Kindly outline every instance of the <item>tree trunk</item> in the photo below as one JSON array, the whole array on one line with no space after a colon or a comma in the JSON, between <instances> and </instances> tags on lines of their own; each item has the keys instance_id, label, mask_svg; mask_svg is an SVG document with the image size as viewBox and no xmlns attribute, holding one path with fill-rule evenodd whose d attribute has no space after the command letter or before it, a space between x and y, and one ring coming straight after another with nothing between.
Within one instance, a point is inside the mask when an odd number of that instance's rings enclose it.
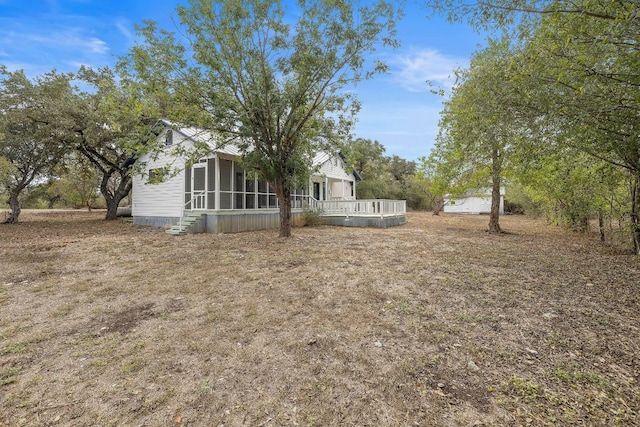
<instances>
[{"instance_id":1,"label":"tree trunk","mask_svg":"<svg viewBox=\"0 0 640 427\"><path fill-rule=\"evenodd\" d=\"M11 191L9 199L7 201L10 206L11 211L8 218L3 223L7 224L17 223L19 216L21 212L20 204L18 196L19 196L19 191Z\"/></svg>"},{"instance_id":2,"label":"tree trunk","mask_svg":"<svg viewBox=\"0 0 640 427\"><path fill-rule=\"evenodd\" d=\"M491 208L489 226L489 233L501 233L502 231L499 224L500 206L501 169L501 165L502 161L499 150L494 149L492 159L492 185Z\"/></svg>"},{"instance_id":3,"label":"tree trunk","mask_svg":"<svg viewBox=\"0 0 640 427\"><path fill-rule=\"evenodd\" d=\"M598 223L600 236L600 240L605 243L605 233L604 218L603 209L599 207L598 212Z\"/></svg>"},{"instance_id":4,"label":"tree trunk","mask_svg":"<svg viewBox=\"0 0 640 427\"><path fill-rule=\"evenodd\" d=\"M636 255L640 255L640 186L640 171L636 171L633 182L632 191L632 199L631 220L632 232L634 248L634 252Z\"/></svg>"},{"instance_id":5,"label":"tree trunk","mask_svg":"<svg viewBox=\"0 0 640 427\"><path fill-rule=\"evenodd\" d=\"M500 206L500 180L498 179L493 182L492 192L491 207L489 226L489 232L494 233L500 233L502 232L501 228L499 224Z\"/></svg>"},{"instance_id":6,"label":"tree trunk","mask_svg":"<svg viewBox=\"0 0 640 427\"><path fill-rule=\"evenodd\" d=\"M104 220L113 220L117 219L117 209L121 200L128 196L132 186L132 180L130 176L126 174L121 174L117 187L111 191L109 187L109 183L111 176L116 173L114 172L104 174L101 181L101 187L100 185L101 192L105 200L107 207L107 212Z\"/></svg>"},{"instance_id":7,"label":"tree trunk","mask_svg":"<svg viewBox=\"0 0 640 427\"><path fill-rule=\"evenodd\" d=\"M434 207L433 211L433 215L439 215L439 214L444 208L444 199L441 197L435 197L431 199Z\"/></svg>"},{"instance_id":8,"label":"tree trunk","mask_svg":"<svg viewBox=\"0 0 640 427\"><path fill-rule=\"evenodd\" d=\"M57 196L53 196L48 199L48 209L54 209L54 204L62 197L59 195L55 195Z\"/></svg>"},{"instance_id":9,"label":"tree trunk","mask_svg":"<svg viewBox=\"0 0 640 427\"><path fill-rule=\"evenodd\" d=\"M291 238L291 192L285 184L284 179L278 179L276 182L276 195L278 199L279 207L279 216L280 222L279 233L279 237L287 238Z\"/></svg>"}]
</instances>

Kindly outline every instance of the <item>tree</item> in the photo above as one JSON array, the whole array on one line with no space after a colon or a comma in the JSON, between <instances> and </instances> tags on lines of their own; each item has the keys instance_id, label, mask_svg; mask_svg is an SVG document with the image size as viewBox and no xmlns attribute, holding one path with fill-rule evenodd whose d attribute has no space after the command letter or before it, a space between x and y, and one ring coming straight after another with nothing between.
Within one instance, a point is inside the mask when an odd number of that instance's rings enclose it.
<instances>
[{"instance_id":1,"label":"tree","mask_svg":"<svg viewBox=\"0 0 640 427\"><path fill-rule=\"evenodd\" d=\"M640 108L640 61L638 8L636 2L584 0L580 2L562 1L500 0L472 5L455 0L442 0L434 3L437 11L447 13L451 20L465 19L478 28L487 28L493 25L503 27L518 22L513 27L527 43L519 65L520 75L529 81L523 94L522 110L538 112L530 116L547 130L546 139L574 148L625 170L631 175L630 198L630 227L636 253L640 254L640 139L637 132L638 112Z\"/></svg>"},{"instance_id":2,"label":"tree","mask_svg":"<svg viewBox=\"0 0 640 427\"><path fill-rule=\"evenodd\" d=\"M612 186L616 187L620 186L620 177L612 167L606 163L585 154L564 147L548 154L543 160L531 165L521 172L518 179L524 186L526 192L539 207L550 222L565 225L575 231L583 232L588 230L590 219L596 217L598 211L604 207L607 195L612 191Z\"/></svg>"},{"instance_id":3,"label":"tree","mask_svg":"<svg viewBox=\"0 0 640 427\"><path fill-rule=\"evenodd\" d=\"M84 158L80 157L74 161L69 161L58 179L55 179L49 186L47 193L61 200L66 204L76 208L86 208L89 212L95 207L100 195L100 187L102 174Z\"/></svg>"},{"instance_id":4,"label":"tree","mask_svg":"<svg viewBox=\"0 0 640 427\"><path fill-rule=\"evenodd\" d=\"M376 140L359 138L342 146L341 150L345 157L348 166L356 171L362 179L358 184L356 191L359 199L405 199L409 208L414 209L425 209L426 199L423 187L424 183L416 180L416 162L407 160L395 155L390 157L384 156L385 150L384 146Z\"/></svg>"},{"instance_id":5,"label":"tree","mask_svg":"<svg viewBox=\"0 0 640 427\"><path fill-rule=\"evenodd\" d=\"M291 237L291 192L309 178L313 153L320 149L335 150L339 141L347 139L359 103L345 88L386 69L383 63L367 61L366 55L382 45L394 45L394 25L399 12L392 2L380 0L370 5L347 1L300 1L292 16L286 16L281 1L245 0L190 0L187 6L177 7L183 39L178 40L173 33L157 29L155 23L147 21L139 31L145 41L134 47L121 66L148 88L165 87L185 105L198 107L200 114L194 114L193 109L176 113L175 121L205 128L220 135L222 142L234 141L241 149L245 166L275 186L280 212L280 237ZM297 16L296 24L288 24L293 16Z\"/></svg>"},{"instance_id":6,"label":"tree","mask_svg":"<svg viewBox=\"0 0 640 427\"><path fill-rule=\"evenodd\" d=\"M361 138L358 138L346 144L342 145L341 150L345 157L348 167L353 168L360 176L362 180L358 184L356 190L356 194L359 199L389 198L394 184L394 179L388 169L388 159L384 154L386 149L379 141Z\"/></svg>"},{"instance_id":7,"label":"tree","mask_svg":"<svg viewBox=\"0 0 640 427\"><path fill-rule=\"evenodd\" d=\"M366 175L372 164L378 164L383 160L386 149L379 141L362 138L358 138L347 144L343 144L341 149L346 159L348 166L352 168L365 178Z\"/></svg>"},{"instance_id":8,"label":"tree","mask_svg":"<svg viewBox=\"0 0 640 427\"><path fill-rule=\"evenodd\" d=\"M533 33L533 38L526 48L530 55L545 55L548 60L547 66L533 68L539 73L537 90L533 92L532 101L545 115L550 128L554 129L555 138L562 144L607 162L623 170L633 178L630 188L630 227L636 253L640 255L640 140L637 130L638 112L640 108L640 51L637 44L640 32L640 21L627 17L628 3L599 4L595 2L585 2L589 13L584 15L563 13L543 17Z\"/></svg>"},{"instance_id":9,"label":"tree","mask_svg":"<svg viewBox=\"0 0 640 427\"><path fill-rule=\"evenodd\" d=\"M37 77L33 81L27 78L23 71L9 72L6 67L0 66L0 74L3 78L0 83L0 156L3 164L1 177L1 182L9 198L8 202L11 212L5 223L17 223L21 212L20 201L20 194L33 183L44 177L63 160L65 151L56 138L56 130L49 119L60 106L62 95L70 89L70 75L53 71Z\"/></svg>"},{"instance_id":10,"label":"tree","mask_svg":"<svg viewBox=\"0 0 640 427\"><path fill-rule=\"evenodd\" d=\"M45 119L48 125L54 129L53 138L67 151L68 167L72 169L80 162L84 162L84 169L89 164L99 175L99 188L107 207L105 219L110 220L116 219L118 206L123 199L129 195L132 185L132 175L136 169L138 159L141 154L152 152L159 148L155 141L160 129L156 125L159 115L158 102L135 91L118 80L111 69L105 68L97 70L83 67L72 77L83 85L84 90L70 86L60 93L57 109L49 112Z\"/></svg>"},{"instance_id":11,"label":"tree","mask_svg":"<svg viewBox=\"0 0 640 427\"><path fill-rule=\"evenodd\" d=\"M440 180L455 194L460 194L470 189L476 189L490 185L491 189L491 210L489 224L489 232L501 232L499 220L500 194L508 158L523 130L516 111L511 110L513 94L509 72L514 59L509 39L506 38L499 42L492 41L487 49L479 52L473 57L469 69L457 71L458 81L444 107L440 123L440 130L434 150L430 156L433 162L437 164L436 169L441 176Z\"/></svg>"},{"instance_id":12,"label":"tree","mask_svg":"<svg viewBox=\"0 0 640 427\"><path fill-rule=\"evenodd\" d=\"M99 188L108 208L104 219L113 220L117 218L117 209L121 201L130 194L132 184L132 175L136 169L136 161L142 153L150 152L156 149L155 138L160 131L155 126L158 119L158 107L153 101L139 97L137 93L128 92L128 88L123 85L119 85L113 71L107 68L96 70L82 67L75 77L87 87L87 91L73 91L68 94L68 99L56 120L58 124L60 138L67 147L83 157L99 174ZM73 162L79 162L74 157Z\"/></svg>"},{"instance_id":13,"label":"tree","mask_svg":"<svg viewBox=\"0 0 640 427\"><path fill-rule=\"evenodd\" d=\"M434 215L438 215L444 209L444 197L449 187L449 182L452 182L452 178L446 176L446 162L438 157L437 153L434 150L429 157L422 156L418 160L417 171L415 177L416 186L421 189L428 201L427 208L432 209ZM441 151L440 155L445 154Z\"/></svg>"}]
</instances>

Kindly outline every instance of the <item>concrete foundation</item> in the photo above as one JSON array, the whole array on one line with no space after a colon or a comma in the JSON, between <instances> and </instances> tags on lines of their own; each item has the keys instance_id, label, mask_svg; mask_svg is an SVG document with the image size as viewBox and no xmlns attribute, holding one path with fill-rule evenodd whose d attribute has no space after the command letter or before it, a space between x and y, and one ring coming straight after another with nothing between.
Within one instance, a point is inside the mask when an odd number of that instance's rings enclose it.
<instances>
[{"instance_id":1,"label":"concrete foundation","mask_svg":"<svg viewBox=\"0 0 640 427\"><path fill-rule=\"evenodd\" d=\"M330 225L354 227L368 227L383 228L402 225L406 223L407 221L406 215L400 215L396 216L390 216L381 218L380 216L354 216L346 217L332 216L322 217L322 222L325 224Z\"/></svg>"},{"instance_id":2,"label":"concrete foundation","mask_svg":"<svg viewBox=\"0 0 640 427\"><path fill-rule=\"evenodd\" d=\"M277 210L252 211L242 210L244 211L212 212L202 211L203 218L192 226L191 233L231 233L279 228L279 214ZM370 227L383 228L401 225L407 222L406 215L402 215L382 217L377 216L325 216L321 218L323 224L329 225L353 227ZM168 228L179 223L179 217L166 217L134 216L133 220L134 224ZM292 226L304 226L304 213L300 210L293 210L292 215Z\"/></svg>"}]
</instances>

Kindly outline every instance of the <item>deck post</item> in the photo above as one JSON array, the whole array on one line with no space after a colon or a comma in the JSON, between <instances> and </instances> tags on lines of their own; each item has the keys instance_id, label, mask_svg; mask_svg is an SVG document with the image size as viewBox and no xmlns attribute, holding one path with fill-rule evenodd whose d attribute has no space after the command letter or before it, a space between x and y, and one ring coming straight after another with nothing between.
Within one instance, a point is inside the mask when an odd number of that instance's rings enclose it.
<instances>
[{"instance_id":1,"label":"deck post","mask_svg":"<svg viewBox=\"0 0 640 427\"><path fill-rule=\"evenodd\" d=\"M215 209L220 209L220 170L219 157L217 153L215 156L215 197L214 195L215 203Z\"/></svg>"}]
</instances>

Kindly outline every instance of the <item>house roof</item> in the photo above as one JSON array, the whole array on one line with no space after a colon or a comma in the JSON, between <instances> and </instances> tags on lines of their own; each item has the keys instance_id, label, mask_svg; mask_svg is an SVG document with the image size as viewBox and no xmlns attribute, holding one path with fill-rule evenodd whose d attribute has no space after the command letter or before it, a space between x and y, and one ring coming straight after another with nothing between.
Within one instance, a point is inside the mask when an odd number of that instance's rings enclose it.
<instances>
[{"instance_id":1,"label":"house roof","mask_svg":"<svg viewBox=\"0 0 640 427\"><path fill-rule=\"evenodd\" d=\"M160 122L178 132L179 132L191 140L207 144L211 148L212 152L216 152L233 156L241 156L242 154L240 149L236 144L230 143L220 144L221 141L219 137L206 130L194 127L181 127L177 124L163 118ZM333 157L329 152L320 151L314 156L312 165L315 167L320 166Z\"/></svg>"},{"instance_id":2,"label":"house roof","mask_svg":"<svg viewBox=\"0 0 640 427\"><path fill-rule=\"evenodd\" d=\"M321 151L317 153L314 157L313 162L313 167L318 166L323 164L327 161L331 159L332 157L329 153Z\"/></svg>"},{"instance_id":3,"label":"house roof","mask_svg":"<svg viewBox=\"0 0 640 427\"><path fill-rule=\"evenodd\" d=\"M463 194L455 196L451 194L445 194L444 197L446 199L454 198L455 199L459 199L475 197L482 198L487 198L491 197L492 193L492 188L489 187L485 188L470 189L468 190ZM506 194L505 187L500 187L500 195L503 196Z\"/></svg>"},{"instance_id":4,"label":"house roof","mask_svg":"<svg viewBox=\"0 0 640 427\"><path fill-rule=\"evenodd\" d=\"M165 125L182 134L191 140L207 144L213 152L217 152L234 156L240 156L241 152L238 146L232 143L221 144L221 141L219 137L211 133L210 131L194 127L182 127L177 124L162 118L161 122Z\"/></svg>"}]
</instances>

